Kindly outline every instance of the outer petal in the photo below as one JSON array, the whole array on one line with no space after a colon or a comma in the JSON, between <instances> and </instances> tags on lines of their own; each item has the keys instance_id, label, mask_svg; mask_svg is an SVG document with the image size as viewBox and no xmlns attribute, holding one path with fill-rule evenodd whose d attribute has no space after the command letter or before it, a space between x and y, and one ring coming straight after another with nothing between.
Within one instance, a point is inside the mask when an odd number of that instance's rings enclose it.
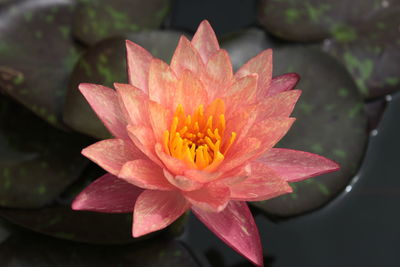
<instances>
[{"instance_id":1,"label":"outer petal","mask_svg":"<svg viewBox=\"0 0 400 267\"><path fill-rule=\"evenodd\" d=\"M143 190L122 180L111 174L105 174L92 183L81 192L75 199L72 204L72 210L84 210L111 213L120 213L131 212L133 209L137 198Z\"/></svg>"},{"instance_id":2,"label":"outer petal","mask_svg":"<svg viewBox=\"0 0 400 267\"><path fill-rule=\"evenodd\" d=\"M147 94L148 90L148 75L149 71L150 63L153 57L149 52L140 46L128 40L126 42L127 59L128 73L129 83L136 87L140 89Z\"/></svg>"},{"instance_id":3,"label":"outer petal","mask_svg":"<svg viewBox=\"0 0 400 267\"><path fill-rule=\"evenodd\" d=\"M179 41L178 45L171 60L171 64L170 65L173 70L179 79L185 69L187 69L198 75L202 74L204 71L204 64L198 52L192 45L186 37L182 36Z\"/></svg>"},{"instance_id":4,"label":"outer petal","mask_svg":"<svg viewBox=\"0 0 400 267\"><path fill-rule=\"evenodd\" d=\"M258 230L252 215L245 202L231 201L227 207L222 211L218 213L206 212L196 207L192 207L194 214L216 235L229 246L258 266L262 266L263 264L262 248Z\"/></svg>"},{"instance_id":5,"label":"outer petal","mask_svg":"<svg viewBox=\"0 0 400 267\"><path fill-rule=\"evenodd\" d=\"M135 238L164 228L172 223L186 211L191 206L182 196L178 191L160 191L146 190L137 199L134 209L134 216L132 233Z\"/></svg>"},{"instance_id":6,"label":"outer petal","mask_svg":"<svg viewBox=\"0 0 400 267\"><path fill-rule=\"evenodd\" d=\"M135 146L128 141L125 141L121 139L109 139L100 141L89 146L82 150L82 154L100 166L107 171L112 174L117 175L122 167L126 162L134 160L134 159L143 158L144 156Z\"/></svg>"},{"instance_id":7,"label":"outer petal","mask_svg":"<svg viewBox=\"0 0 400 267\"><path fill-rule=\"evenodd\" d=\"M186 192L182 192L188 201L195 206L206 211L216 212L220 212L225 208L229 201L230 193L229 188L225 186L218 186L210 184L198 190Z\"/></svg>"},{"instance_id":8,"label":"outer petal","mask_svg":"<svg viewBox=\"0 0 400 267\"><path fill-rule=\"evenodd\" d=\"M175 176L170 173L166 170L164 168L164 175L167 180L178 188L184 191L191 191L201 189L199 188L203 187L203 184L195 180L182 175L177 175Z\"/></svg>"},{"instance_id":9,"label":"outer petal","mask_svg":"<svg viewBox=\"0 0 400 267\"><path fill-rule=\"evenodd\" d=\"M121 105L125 108L126 113L129 118L129 124L134 125L150 125L148 121L148 97L139 89L131 85L127 84L123 84L115 83L114 86L117 91Z\"/></svg>"},{"instance_id":10,"label":"outer petal","mask_svg":"<svg viewBox=\"0 0 400 267\"><path fill-rule=\"evenodd\" d=\"M148 84L149 92L149 96L151 100L161 104L166 107L169 107L173 108L172 105L174 98L175 93L175 89L177 85L177 79L174 73L168 64L159 59L154 58L151 63L149 73L149 79Z\"/></svg>"},{"instance_id":11,"label":"outer petal","mask_svg":"<svg viewBox=\"0 0 400 267\"><path fill-rule=\"evenodd\" d=\"M191 42L193 46L199 53L204 63L205 65L212 54L213 55L218 49L219 51L219 46L218 41L214 32L211 26L207 20L203 20L200 24Z\"/></svg>"},{"instance_id":12,"label":"outer petal","mask_svg":"<svg viewBox=\"0 0 400 267\"><path fill-rule=\"evenodd\" d=\"M257 108L257 121L261 121L267 118L272 117L284 117L288 116L292 113L293 109L301 94L301 90L292 90L277 94L267 98L262 102L260 104Z\"/></svg>"},{"instance_id":13,"label":"outer petal","mask_svg":"<svg viewBox=\"0 0 400 267\"><path fill-rule=\"evenodd\" d=\"M124 115L120 107L116 92L112 89L99 85L82 83L78 86L81 92L89 103L92 108L107 128L115 137L123 139L128 139L126 128L127 123Z\"/></svg>"},{"instance_id":14,"label":"outer petal","mask_svg":"<svg viewBox=\"0 0 400 267\"><path fill-rule=\"evenodd\" d=\"M335 171L337 171L340 167L337 163L324 157L312 153L288 149L278 148L273 148L256 160L261 162L276 172L288 182L296 182L315 176Z\"/></svg>"},{"instance_id":15,"label":"outer petal","mask_svg":"<svg viewBox=\"0 0 400 267\"><path fill-rule=\"evenodd\" d=\"M154 147L156 143L155 139L154 134L151 128L143 126L136 126L128 125L127 128L128 133L130 138L135 145L149 158L160 166L164 166L163 165L158 158L155 152Z\"/></svg>"},{"instance_id":16,"label":"outer petal","mask_svg":"<svg viewBox=\"0 0 400 267\"><path fill-rule=\"evenodd\" d=\"M176 188L168 182L164 176L163 171L160 167L151 161L147 160L137 159L139 160L130 161L124 164L118 176L128 182L141 188L157 190L173 190Z\"/></svg>"},{"instance_id":17,"label":"outer petal","mask_svg":"<svg viewBox=\"0 0 400 267\"><path fill-rule=\"evenodd\" d=\"M259 75L257 91L257 96L268 94L268 91L270 86L272 75L272 51L272 49L265 50L250 60L244 65L239 69L235 75L236 78L240 78L244 76L248 75L252 73L256 73Z\"/></svg>"},{"instance_id":18,"label":"outer petal","mask_svg":"<svg viewBox=\"0 0 400 267\"><path fill-rule=\"evenodd\" d=\"M284 194L292 192L292 189L287 182L271 169L261 163L256 162L251 164L251 176L246 179L242 182L230 186L231 195L231 199L235 200L248 201L261 201L269 199Z\"/></svg>"},{"instance_id":19,"label":"outer petal","mask_svg":"<svg viewBox=\"0 0 400 267\"><path fill-rule=\"evenodd\" d=\"M266 93L260 96L265 97L277 94L284 91L291 90L296 86L300 78L299 74L293 73L287 73L289 74L284 74L276 77L272 79L271 83L270 88Z\"/></svg>"}]
</instances>

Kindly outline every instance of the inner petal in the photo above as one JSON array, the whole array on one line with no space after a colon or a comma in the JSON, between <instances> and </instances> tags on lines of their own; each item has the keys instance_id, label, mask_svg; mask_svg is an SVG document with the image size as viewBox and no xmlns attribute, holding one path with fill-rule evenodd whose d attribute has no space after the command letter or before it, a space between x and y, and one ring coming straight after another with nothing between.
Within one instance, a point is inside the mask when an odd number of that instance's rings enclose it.
<instances>
[{"instance_id":1,"label":"inner petal","mask_svg":"<svg viewBox=\"0 0 400 267\"><path fill-rule=\"evenodd\" d=\"M163 143L166 153L185 162L191 168L207 171L214 171L221 163L224 159L224 156L236 138L236 132L225 134L225 103L220 99L215 99L205 110L203 105L199 105L192 114L186 115L183 107L180 103L176 108L169 130L164 130ZM223 142L224 138L228 138L227 142ZM224 143L224 147L220 146Z\"/></svg>"}]
</instances>

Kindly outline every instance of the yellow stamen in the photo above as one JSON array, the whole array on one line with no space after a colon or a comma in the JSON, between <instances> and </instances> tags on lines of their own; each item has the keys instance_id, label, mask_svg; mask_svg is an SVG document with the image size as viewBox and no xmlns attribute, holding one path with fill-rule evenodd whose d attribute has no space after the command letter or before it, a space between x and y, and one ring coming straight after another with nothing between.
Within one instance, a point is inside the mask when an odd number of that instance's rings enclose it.
<instances>
[{"instance_id":1,"label":"yellow stamen","mask_svg":"<svg viewBox=\"0 0 400 267\"><path fill-rule=\"evenodd\" d=\"M185 162L189 167L210 172L215 170L221 163L224 159L224 155L229 149L234 142L237 133L232 132L229 140L223 141L226 124L224 113L225 109L224 103L221 99L217 99L207 107L205 112L203 105L200 105L194 110L193 115L186 115L182 105L178 105L175 111L171 124L170 129L165 131L163 137L163 145L166 153ZM221 151L221 144L224 143L223 151Z\"/></svg>"}]
</instances>

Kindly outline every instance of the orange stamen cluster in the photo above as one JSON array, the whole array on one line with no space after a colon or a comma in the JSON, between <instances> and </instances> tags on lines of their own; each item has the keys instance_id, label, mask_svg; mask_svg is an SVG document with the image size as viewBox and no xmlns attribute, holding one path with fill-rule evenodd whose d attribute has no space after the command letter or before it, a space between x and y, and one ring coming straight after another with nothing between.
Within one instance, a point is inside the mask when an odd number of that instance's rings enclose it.
<instances>
[{"instance_id":1,"label":"orange stamen cluster","mask_svg":"<svg viewBox=\"0 0 400 267\"><path fill-rule=\"evenodd\" d=\"M229 139L224 142L224 138L226 123L224 114L225 110L224 102L220 99L217 99L207 107L205 116L203 105L199 105L192 115L186 115L182 105L178 104L171 123L170 129L164 132L164 138L163 142L165 151L170 155L183 161L191 167L197 169L208 171L213 171L220 165L224 158L224 156L234 141L236 136L235 132L231 133Z\"/></svg>"}]
</instances>

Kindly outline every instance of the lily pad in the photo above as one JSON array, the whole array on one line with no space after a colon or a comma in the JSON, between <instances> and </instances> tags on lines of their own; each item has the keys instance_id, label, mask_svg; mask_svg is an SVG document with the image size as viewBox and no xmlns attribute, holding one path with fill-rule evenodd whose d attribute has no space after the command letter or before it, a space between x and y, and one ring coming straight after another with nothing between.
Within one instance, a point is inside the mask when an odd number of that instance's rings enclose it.
<instances>
[{"instance_id":1,"label":"lily pad","mask_svg":"<svg viewBox=\"0 0 400 267\"><path fill-rule=\"evenodd\" d=\"M155 267L162 266L191 267L200 266L185 247L177 241L159 239L148 242L142 242L136 245L115 246L96 245L96 246L55 239L30 233L21 233L13 236L0 245L0 261L4 267L19 266L23 267L28 266L100 266L122 266L120 267L137 266Z\"/></svg>"},{"instance_id":2,"label":"lily pad","mask_svg":"<svg viewBox=\"0 0 400 267\"><path fill-rule=\"evenodd\" d=\"M75 134L66 133L53 127L34 115L23 107L0 95L0 206L6 207L29 208L37 208L51 202L70 184L79 177L87 161L80 153L81 148L88 144L89 139Z\"/></svg>"},{"instance_id":3,"label":"lily pad","mask_svg":"<svg viewBox=\"0 0 400 267\"><path fill-rule=\"evenodd\" d=\"M124 36L129 33L145 30L155 29L159 28L169 11L170 7L170 0L149 0L145 1L137 0L115 0L111 1L105 0L80 0L76 10L73 25L73 34L81 41L89 45L93 45L100 41L111 37Z\"/></svg>"},{"instance_id":4,"label":"lily pad","mask_svg":"<svg viewBox=\"0 0 400 267\"><path fill-rule=\"evenodd\" d=\"M294 193L277 198L262 202L254 202L253 204L269 213L280 216L288 216L300 214L320 207L336 196L348 183L357 171L364 154L367 138L367 128L363 102L352 79L346 70L330 56L316 49L300 47L289 47L275 50L274 57L274 73L296 72L301 76L301 80L297 87L303 92L292 116L298 118L289 132L277 146L284 147L316 153L337 161L341 167L340 171L324 175L293 184Z\"/></svg>"},{"instance_id":5,"label":"lily pad","mask_svg":"<svg viewBox=\"0 0 400 267\"><path fill-rule=\"evenodd\" d=\"M370 132L378 128L379 124L386 109L387 101L384 99L376 99L378 100L370 101L365 103L365 111L368 118L368 132Z\"/></svg>"},{"instance_id":6,"label":"lily pad","mask_svg":"<svg viewBox=\"0 0 400 267\"><path fill-rule=\"evenodd\" d=\"M61 126L62 107L67 88L68 77L78 58L79 52L70 35L70 28L72 12L75 1L69 0L41 1L26 0L22 1L11 1L0 9L0 89L16 99L39 116L54 125Z\"/></svg>"},{"instance_id":7,"label":"lily pad","mask_svg":"<svg viewBox=\"0 0 400 267\"><path fill-rule=\"evenodd\" d=\"M359 37L356 32L356 28L368 21L376 13L386 9L390 9L396 6L400 6L400 2L396 0L337 0L333 1L319 0L261 0L259 7L259 22L271 33L283 39L293 41L318 41L330 37L347 40L354 40Z\"/></svg>"},{"instance_id":8,"label":"lily pad","mask_svg":"<svg viewBox=\"0 0 400 267\"><path fill-rule=\"evenodd\" d=\"M80 83L94 83L112 87L114 82L127 83L126 61L125 48L125 38L112 38L101 42L93 47L83 55L75 67L71 77L70 86L64 109L64 120L67 125L79 132L101 139L108 138L110 135L107 130L97 117L77 88ZM129 35L128 39L142 46L151 52L154 56L169 62L176 47L179 39L182 33L174 31L150 31Z\"/></svg>"},{"instance_id":9,"label":"lily pad","mask_svg":"<svg viewBox=\"0 0 400 267\"><path fill-rule=\"evenodd\" d=\"M393 92L400 89L400 36L399 32L400 26L400 7L385 10L377 14L372 18L360 29L355 32L359 38L344 42L343 40L337 39L325 40L323 49L328 52L344 64L355 80L363 97L369 99L381 96L385 94Z\"/></svg>"},{"instance_id":10,"label":"lily pad","mask_svg":"<svg viewBox=\"0 0 400 267\"><path fill-rule=\"evenodd\" d=\"M221 48L226 49L228 52L231 59L232 64L235 71L239 69L242 65L250 59L255 56L262 51L266 49L275 47L275 42L263 31L257 28L249 28L223 37L221 43Z\"/></svg>"}]
</instances>

